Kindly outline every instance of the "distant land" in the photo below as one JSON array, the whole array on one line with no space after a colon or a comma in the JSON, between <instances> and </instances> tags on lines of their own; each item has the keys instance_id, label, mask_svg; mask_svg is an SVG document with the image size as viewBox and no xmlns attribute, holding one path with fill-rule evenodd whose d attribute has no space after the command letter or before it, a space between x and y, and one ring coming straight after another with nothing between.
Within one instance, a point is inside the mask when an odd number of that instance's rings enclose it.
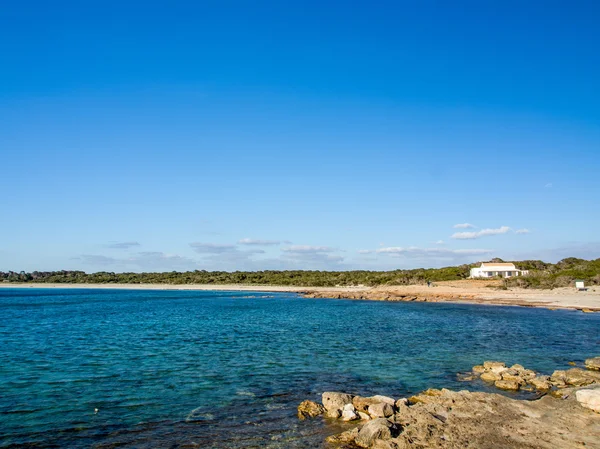
<instances>
[{"instance_id":1,"label":"distant land","mask_svg":"<svg viewBox=\"0 0 600 449\"><path fill-rule=\"evenodd\" d=\"M184 272L145 272L141 273L127 272L122 273L106 272L89 273L67 270L43 272L0 272L0 282L5 283L83 284L109 284L224 285L286 286L293 287L342 287L365 286L369 287L418 285L429 282L455 281L468 279L471 267L479 266L480 262L440 268L420 268L407 270L377 271L353 270L355 271L275 270L248 272L237 271L233 272L196 270ZM550 289L562 287L574 286L575 280L583 280L588 285L600 285L600 259L588 260L570 257L553 264L537 260L512 261L520 270L529 270L529 275L504 280L493 287L499 288ZM505 262L497 258L490 262Z\"/></svg>"}]
</instances>

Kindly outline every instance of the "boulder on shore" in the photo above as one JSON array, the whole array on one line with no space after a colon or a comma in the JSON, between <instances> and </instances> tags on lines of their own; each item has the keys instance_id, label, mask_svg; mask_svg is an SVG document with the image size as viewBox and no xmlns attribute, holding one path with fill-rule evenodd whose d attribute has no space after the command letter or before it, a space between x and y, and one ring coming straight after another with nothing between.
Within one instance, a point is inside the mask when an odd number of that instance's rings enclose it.
<instances>
[{"instance_id":1,"label":"boulder on shore","mask_svg":"<svg viewBox=\"0 0 600 449\"><path fill-rule=\"evenodd\" d=\"M322 404L328 412L342 411L340 410L347 404L351 404L354 396L349 394L337 392L324 392L322 395Z\"/></svg>"},{"instance_id":2,"label":"boulder on shore","mask_svg":"<svg viewBox=\"0 0 600 449\"><path fill-rule=\"evenodd\" d=\"M376 418L386 418L393 415L394 413L393 407L387 403L381 402L376 404L370 405L368 408L368 412L371 417Z\"/></svg>"}]
</instances>

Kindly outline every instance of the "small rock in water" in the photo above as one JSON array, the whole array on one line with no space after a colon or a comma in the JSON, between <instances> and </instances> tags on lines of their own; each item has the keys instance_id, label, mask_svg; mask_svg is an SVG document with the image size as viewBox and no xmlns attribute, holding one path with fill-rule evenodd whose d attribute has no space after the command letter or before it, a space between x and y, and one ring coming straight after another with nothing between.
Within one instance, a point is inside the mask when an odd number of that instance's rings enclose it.
<instances>
[{"instance_id":1,"label":"small rock in water","mask_svg":"<svg viewBox=\"0 0 600 449\"><path fill-rule=\"evenodd\" d=\"M326 409L322 405L310 400L304 400L298 407L298 416L300 419L311 418L318 416L324 413Z\"/></svg>"}]
</instances>

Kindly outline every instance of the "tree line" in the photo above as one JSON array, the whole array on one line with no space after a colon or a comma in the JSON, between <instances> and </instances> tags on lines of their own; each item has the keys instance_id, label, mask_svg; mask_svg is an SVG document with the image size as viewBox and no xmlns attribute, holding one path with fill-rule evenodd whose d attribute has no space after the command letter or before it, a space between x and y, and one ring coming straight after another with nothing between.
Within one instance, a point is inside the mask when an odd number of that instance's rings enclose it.
<instances>
[{"instance_id":1,"label":"tree line","mask_svg":"<svg viewBox=\"0 0 600 449\"><path fill-rule=\"evenodd\" d=\"M377 286L422 284L429 281L433 282L459 280L468 278L472 267L479 266L478 263L440 268L422 268L406 270L378 271L357 270L349 271L288 270L283 271L273 270L246 272L238 271L232 272L199 270L183 272L126 272L122 273L106 272L87 273L75 270L19 272L0 272L0 281L10 283L118 284L235 284L322 287L349 286ZM554 264L536 260L527 260L514 262L519 269L531 271L528 276L506 279L505 286L517 286L527 288L551 288L572 285L575 280L584 280L590 285L600 285L600 259L588 260L573 258L566 258ZM503 262L500 258L491 262Z\"/></svg>"}]
</instances>

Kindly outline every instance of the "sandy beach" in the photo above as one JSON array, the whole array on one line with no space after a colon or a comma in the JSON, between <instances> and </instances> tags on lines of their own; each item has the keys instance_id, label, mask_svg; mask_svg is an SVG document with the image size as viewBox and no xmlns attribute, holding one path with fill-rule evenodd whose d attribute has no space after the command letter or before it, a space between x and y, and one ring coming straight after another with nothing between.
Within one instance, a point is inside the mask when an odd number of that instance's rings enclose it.
<instances>
[{"instance_id":1,"label":"sandy beach","mask_svg":"<svg viewBox=\"0 0 600 449\"><path fill-rule=\"evenodd\" d=\"M180 285L158 284L62 284L28 283L22 284L6 283L0 284L0 288L43 288L56 289L60 288L77 289L141 289L164 290L208 290L231 291L285 292L292 292L304 294L310 297L349 299L400 301L449 302L471 303L493 305L508 305L565 309L573 309L600 312L600 287L594 286L584 291L578 291L573 288L561 288L550 290L540 290L513 288L506 290L501 290L494 286L493 281L464 280L459 281L438 282L429 287L424 285L369 287L360 286L348 287L307 287L295 286L225 285L206 285L188 284Z\"/></svg>"}]
</instances>

